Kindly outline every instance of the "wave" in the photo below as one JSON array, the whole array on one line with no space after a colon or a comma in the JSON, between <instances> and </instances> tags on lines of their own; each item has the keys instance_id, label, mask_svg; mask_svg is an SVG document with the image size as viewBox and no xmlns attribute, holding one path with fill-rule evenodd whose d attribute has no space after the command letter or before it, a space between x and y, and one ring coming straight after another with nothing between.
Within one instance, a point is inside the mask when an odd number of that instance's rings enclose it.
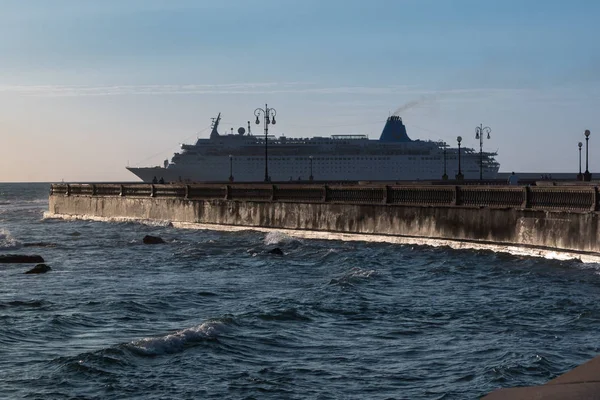
<instances>
[{"instance_id":1,"label":"wave","mask_svg":"<svg viewBox=\"0 0 600 400\"><path fill-rule=\"evenodd\" d=\"M48 203L48 198L41 198L39 199L29 199L31 200L16 199L6 200L0 201L0 206L15 206L13 207L25 206L25 207L33 205L47 205Z\"/></svg>"},{"instance_id":2,"label":"wave","mask_svg":"<svg viewBox=\"0 0 600 400\"><path fill-rule=\"evenodd\" d=\"M272 231L267 233L264 239L264 244L267 245L287 244L296 243L300 243L302 242L298 239L280 231Z\"/></svg>"},{"instance_id":3,"label":"wave","mask_svg":"<svg viewBox=\"0 0 600 400\"><path fill-rule=\"evenodd\" d=\"M15 239L7 229L1 228L0 229L0 250L5 250L21 248L22 244L19 240Z\"/></svg>"},{"instance_id":4,"label":"wave","mask_svg":"<svg viewBox=\"0 0 600 400\"><path fill-rule=\"evenodd\" d=\"M510 381L518 381L528 376L544 376L547 380L560 372L556 364L546 357L538 354L530 355L525 355L507 351L499 356L496 365L488 367L484 373L488 381L496 383Z\"/></svg>"},{"instance_id":5,"label":"wave","mask_svg":"<svg viewBox=\"0 0 600 400\"><path fill-rule=\"evenodd\" d=\"M227 330L230 321L227 319L217 319L207 321L199 325L162 336L156 337L146 338L129 343L126 347L136 354L144 356L154 356L181 352L193 344L209 340L214 340L221 334Z\"/></svg>"},{"instance_id":6,"label":"wave","mask_svg":"<svg viewBox=\"0 0 600 400\"><path fill-rule=\"evenodd\" d=\"M163 220L145 219L141 219L126 217L101 217L86 215L78 215L56 214L45 210L42 217L42 220L50 220L59 219L69 221L91 221L116 223L140 224L155 227L169 227L173 226L172 221Z\"/></svg>"},{"instance_id":7,"label":"wave","mask_svg":"<svg viewBox=\"0 0 600 400\"><path fill-rule=\"evenodd\" d=\"M18 203L14 203L17 204L48 204L49 200L48 201L48 197L44 197L46 198L33 199L27 200L23 200L19 199Z\"/></svg>"},{"instance_id":8,"label":"wave","mask_svg":"<svg viewBox=\"0 0 600 400\"><path fill-rule=\"evenodd\" d=\"M25 242L24 244L23 242L23 247L39 247L50 248L57 247L57 245L56 243L46 242Z\"/></svg>"},{"instance_id":9,"label":"wave","mask_svg":"<svg viewBox=\"0 0 600 400\"><path fill-rule=\"evenodd\" d=\"M62 356L51 360L51 364L59 366L58 373L63 374L65 370L69 373L80 374L92 378L118 374L120 368L136 364L135 357L152 357L161 355L178 353L196 344L215 339L227 329L231 319L225 318L206 321L200 325L184 329L167 335L142 339L127 343L123 343L97 350L89 351L72 356Z\"/></svg>"},{"instance_id":10,"label":"wave","mask_svg":"<svg viewBox=\"0 0 600 400\"><path fill-rule=\"evenodd\" d=\"M349 286L353 286L356 284L369 279L378 275L378 271L371 269L362 269L358 267L354 267L340 278L335 278L330 281L330 284L334 285L338 285L344 287Z\"/></svg>"},{"instance_id":11,"label":"wave","mask_svg":"<svg viewBox=\"0 0 600 400\"><path fill-rule=\"evenodd\" d=\"M0 309L7 308L29 308L38 309L46 307L51 305L51 303L43 300L14 300L12 301L4 302L0 302Z\"/></svg>"},{"instance_id":12,"label":"wave","mask_svg":"<svg viewBox=\"0 0 600 400\"><path fill-rule=\"evenodd\" d=\"M267 313L262 313L258 315L258 318L267 321L300 321L305 322L313 320L299 311L295 308L286 308L272 311Z\"/></svg>"},{"instance_id":13,"label":"wave","mask_svg":"<svg viewBox=\"0 0 600 400\"><path fill-rule=\"evenodd\" d=\"M80 374L91 377L104 376L115 374L115 368L126 366L131 364L126 350L120 345L96 351L83 353L76 356L59 357L52 360L51 364L58 364L60 368L66 370L68 374ZM61 376L65 372L59 372Z\"/></svg>"}]
</instances>

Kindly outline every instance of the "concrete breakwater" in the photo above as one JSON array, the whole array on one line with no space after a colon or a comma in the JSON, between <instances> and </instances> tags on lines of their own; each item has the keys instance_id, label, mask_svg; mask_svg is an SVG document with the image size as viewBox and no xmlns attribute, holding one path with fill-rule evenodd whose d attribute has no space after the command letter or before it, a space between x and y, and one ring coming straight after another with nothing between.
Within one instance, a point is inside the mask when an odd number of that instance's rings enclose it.
<instances>
[{"instance_id":1,"label":"concrete breakwater","mask_svg":"<svg viewBox=\"0 0 600 400\"><path fill-rule=\"evenodd\" d=\"M478 243L486 243L600 255L598 212L600 205L597 186L522 186L390 185L230 184L166 184L162 185L138 184L52 184L49 202L49 216L80 216L107 218L123 218L260 228L267 228L353 234L437 239Z\"/></svg>"}]
</instances>

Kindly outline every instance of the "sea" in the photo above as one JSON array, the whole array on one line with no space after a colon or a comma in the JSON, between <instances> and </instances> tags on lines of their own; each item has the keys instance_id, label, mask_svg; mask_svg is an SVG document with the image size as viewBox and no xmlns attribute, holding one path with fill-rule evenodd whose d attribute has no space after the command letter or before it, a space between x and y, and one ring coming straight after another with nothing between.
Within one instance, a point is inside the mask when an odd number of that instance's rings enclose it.
<instances>
[{"instance_id":1,"label":"sea","mask_svg":"<svg viewBox=\"0 0 600 400\"><path fill-rule=\"evenodd\" d=\"M483 250L453 249L449 247L297 238L284 232L228 231L177 228L168 223L67 220L46 217L50 184L0 184L0 254L40 254L52 270L44 274L24 274L34 264L0 264L0 399L476 399L498 388L539 385L598 355L600 324L600 265L573 260L556 260ZM141 241L146 234L163 238L165 244L147 245ZM278 246L284 255L268 253Z\"/></svg>"}]
</instances>

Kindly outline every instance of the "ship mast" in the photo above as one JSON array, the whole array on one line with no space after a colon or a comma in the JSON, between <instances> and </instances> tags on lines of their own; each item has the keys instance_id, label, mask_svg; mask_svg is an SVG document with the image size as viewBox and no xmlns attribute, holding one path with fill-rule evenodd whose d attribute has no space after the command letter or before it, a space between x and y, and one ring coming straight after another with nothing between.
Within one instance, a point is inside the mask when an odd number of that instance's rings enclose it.
<instances>
[{"instance_id":1,"label":"ship mast","mask_svg":"<svg viewBox=\"0 0 600 400\"><path fill-rule=\"evenodd\" d=\"M211 126L211 132L210 136L211 138L215 138L220 136L217 129L221 118L221 113L219 112L218 116L215 118L211 118L212 121Z\"/></svg>"}]
</instances>

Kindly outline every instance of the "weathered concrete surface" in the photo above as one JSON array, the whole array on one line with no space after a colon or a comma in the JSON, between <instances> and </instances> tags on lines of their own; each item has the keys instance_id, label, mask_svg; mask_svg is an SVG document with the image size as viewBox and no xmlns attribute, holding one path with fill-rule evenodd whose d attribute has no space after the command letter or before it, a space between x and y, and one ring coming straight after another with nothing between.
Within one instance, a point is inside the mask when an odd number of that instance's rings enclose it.
<instances>
[{"instance_id":1,"label":"weathered concrete surface","mask_svg":"<svg viewBox=\"0 0 600 400\"><path fill-rule=\"evenodd\" d=\"M497 390L482 398L483 400L565 400L600 399L600 357L595 358L556 378L541 386L513 388L503 389Z\"/></svg>"},{"instance_id":2,"label":"weathered concrete surface","mask_svg":"<svg viewBox=\"0 0 600 400\"><path fill-rule=\"evenodd\" d=\"M348 233L405 236L525 246L596 254L600 254L600 237L597 212L542 211L529 209L444 206L435 207L383 205L362 205L327 203L308 203L214 200L187 200L179 198L158 197L78 196L51 195L49 199L49 213L56 214L110 218L116 217L210 224Z\"/></svg>"}]
</instances>

